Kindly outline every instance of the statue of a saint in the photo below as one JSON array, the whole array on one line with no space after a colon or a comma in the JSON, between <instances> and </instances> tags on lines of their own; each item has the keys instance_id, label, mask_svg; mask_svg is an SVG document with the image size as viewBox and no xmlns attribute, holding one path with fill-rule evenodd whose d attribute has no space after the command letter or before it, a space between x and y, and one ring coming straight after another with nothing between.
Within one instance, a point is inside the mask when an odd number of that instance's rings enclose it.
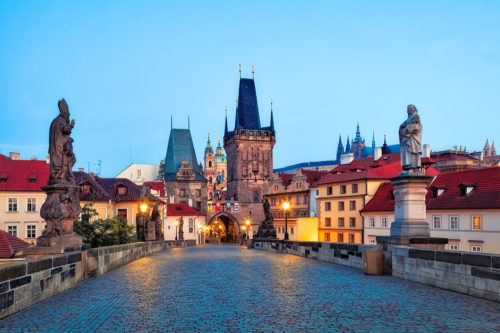
<instances>
[{"instance_id":1,"label":"statue of a saint","mask_svg":"<svg viewBox=\"0 0 500 333\"><path fill-rule=\"evenodd\" d=\"M69 118L70 114L66 101L63 99L58 102L60 114L52 122L50 127L49 138L50 171L50 175L48 184L50 185L64 183L74 184L74 177L72 172L72 168L76 161L72 146L73 140L70 135L75 123L74 119L70 122Z\"/></svg>"},{"instance_id":2,"label":"statue of a saint","mask_svg":"<svg viewBox=\"0 0 500 333\"><path fill-rule=\"evenodd\" d=\"M420 173L421 163L421 156L422 150L421 146L422 136L422 125L419 117L417 108L413 105L408 105L407 109L408 119L401 124L399 129L400 149L400 154L402 169L411 173Z\"/></svg>"}]
</instances>

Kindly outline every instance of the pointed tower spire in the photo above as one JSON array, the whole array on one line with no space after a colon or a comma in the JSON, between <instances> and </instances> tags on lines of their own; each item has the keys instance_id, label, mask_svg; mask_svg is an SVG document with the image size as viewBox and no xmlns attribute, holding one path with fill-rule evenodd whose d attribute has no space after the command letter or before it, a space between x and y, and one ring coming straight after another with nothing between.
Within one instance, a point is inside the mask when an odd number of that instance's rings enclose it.
<instances>
[{"instance_id":1,"label":"pointed tower spire","mask_svg":"<svg viewBox=\"0 0 500 333\"><path fill-rule=\"evenodd\" d=\"M492 143L491 148L491 154L489 155L493 156L497 155L495 144L493 139Z\"/></svg>"},{"instance_id":2,"label":"pointed tower spire","mask_svg":"<svg viewBox=\"0 0 500 333\"><path fill-rule=\"evenodd\" d=\"M228 130L227 115L227 105L225 108L225 127L224 136L227 136L228 134Z\"/></svg>"},{"instance_id":3,"label":"pointed tower spire","mask_svg":"<svg viewBox=\"0 0 500 333\"><path fill-rule=\"evenodd\" d=\"M337 156L336 154L337 161L340 161L341 155L344 154L344 149L343 144L341 139L341 135L339 135L339 139L337 151Z\"/></svg>"},{"instance_id":4,"label":"pointed tower spire","mask_svg":"<svg viewBox=\"0 0 500 333\"><path fill-rule=\"evenodd\" d=\"M372 148L376 148L375 137L374 132L373 130L372 144Z\"/></svg>"},{"instance_id":5,"label":"pointed tower spire","mask_svg":"<svg viewBox=\"0 0 500 333\"><path fill-rule=\"evenodd\" d=\"M489 156L490 154L490 147L488 139L487 139L486 143L483 149L483 152L485 156Z\"/></svg>"},{"instance_id":6,"label":"pointed tower spire","mask_svg":"<svg viewBox=\"0 0 500 333\"><path fill-rule=\"evenodd\" d=\"M273 112L273 103L272 98L270 103L271 105L271 112L270 127L270 131L274 131L274 127Z\"/></svg>"},{"instance_id":7,"label":"pointed tower spire","mask_svg":"<svg viewBox=\"0 0 500 333\"><path fill-rule=\"evenodd\" d=\"M347 136L347 142L346 147L344 152L346 153L350 153L351 147L350 148L350 143L349 136Z\"/></svg>"},{"instance_id":8,"label":"pointed tower spire","mask_svg":"<svg viewBox=\"0 0 500 333\"><path fill-rule=\"evenodd\" d=\"M353 142L361 142L362 140L360 133L359 126L359 122L357 122L357 127L355 139L354 138Z\"/></svg>"},{"instance_id":9,"label":"pointed tower spire","mask_svg":"<svg viewBox=\"0 0 500 333\"><path fill-rule=\"evenodd\" d=\"M386 142L386 134L384 134L384 143L382 147L382 153L383 155L391 153L391 151Z\"/></svg>"},{"instance_id":10,"label":"pointed tower spire","mask_svg":"<svg viewBox=\"0 0 500 333\"><path fill-rule=\"evenodd\" d=\"M205 154L209 153L213 153L213 151L210 140L210 135L208 132L208 137L207 144L205 150Z\"/></svg>"}]
</instances>

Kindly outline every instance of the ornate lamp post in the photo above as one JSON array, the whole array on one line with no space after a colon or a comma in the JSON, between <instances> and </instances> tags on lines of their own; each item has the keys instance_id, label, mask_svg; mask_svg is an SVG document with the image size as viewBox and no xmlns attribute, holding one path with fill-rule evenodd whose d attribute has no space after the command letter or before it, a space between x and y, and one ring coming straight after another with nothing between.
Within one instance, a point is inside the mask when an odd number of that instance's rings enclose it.
<instances>
[{"instance_id":1,"label":"ornate lamp post","mask_svg":"<svg viewBox=\"0 0 500 333\"><path fill-rule=\"evenodd\" d=\"M178 239L177 234L177 230L179 223L179 222L177 219L175 222L176 229L175 238L176 242Z\"/></svg>"},{"instance_id":2,"label":"ornate lamp post","mask_svg":"<svg viewBox=\"0 0 500 333\"><path fill-rule=\"evenodd\" d=\"M249 237L248 233L248 229L249 231L251 221L248 218L245 222L246 226L246 236L247 242Z\"/></svg>"},{"instance_id":3,"label":"ornate lamp post","mask_svg":"<svg viewBox=\"0 0 500 333\"><path fill-rule=\"evenodd\" d=\"M287 217L288 211L290 207L290 203L287 201L286 201L282 203L282 205L285 215L285 231L284 240L289 240L288 230L287 225Z\"/></svg>"}]
</instances>

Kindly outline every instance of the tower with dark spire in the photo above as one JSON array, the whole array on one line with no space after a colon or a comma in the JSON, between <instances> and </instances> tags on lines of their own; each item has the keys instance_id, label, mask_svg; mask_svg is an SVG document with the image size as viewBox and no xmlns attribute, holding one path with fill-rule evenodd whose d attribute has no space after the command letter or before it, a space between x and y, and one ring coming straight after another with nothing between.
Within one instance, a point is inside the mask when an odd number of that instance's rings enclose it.
<instances>
[{"instance_id":1,"label":"tower with dark spire","mask_svg":"<svg viewBox=\"0 0 500 333\"><path fill-rule=\"evenodd\" d=\"M230 131L226 130L224 138L224 148L227 154L227 190L226 199L239 203L239 213L235 215L241 222L246 218L251 217L252 223L259 224L265 219L262 203L262 199L269 186L269 182L273 176L273 147L275 143L275 135L273 113L271 104L270 126L265 127L261 125L254 78L240 78L236 111L234 130Z\"/></svg>"},{"instance_id":2,"label":"tower with dark spire","mask_svg":"<svg viewBox=\"0 0 500 333\"><path fill-rule=\"evenodd\" d=\"M376 148L375 137L374 133L373 131L372 142L372 148L375 149Z\"/></svg>"},{"instance_id":3,"label":"tower with dark spire","mask_svg":"<svg viewBox=\"0 0 500 333\"><path fill-rule=\"evenodd\" d=\"M386 142L386 136L384 133L384 144L382 146L382 153L383 155L391 153L391 149L389 147Z\"/></svg>"},{"instance_id":4,"label":"tower with dark spire","mask_svg":"<svg viewBox=\"0 0 500 333\"><path fill-rule=\"evenodd\" d=\"M341 135L339 135L339 139L337 151L336 158L337 161L340 161L342 153L343 155L344 153L344 149L343 144L341 139Z\"/></svg>"},{"instance_id":5,"label":"tower with dark spire","mask_svg":"<svg viewBox=\"0 0 500 333\"><path fill-rule=\"evenodd\" d=\"M347 142L345 150L344 154L345 153L349 153L351 152L351 148L350 143L349 136L347 136Z\"/></svg>"}]
</instances>

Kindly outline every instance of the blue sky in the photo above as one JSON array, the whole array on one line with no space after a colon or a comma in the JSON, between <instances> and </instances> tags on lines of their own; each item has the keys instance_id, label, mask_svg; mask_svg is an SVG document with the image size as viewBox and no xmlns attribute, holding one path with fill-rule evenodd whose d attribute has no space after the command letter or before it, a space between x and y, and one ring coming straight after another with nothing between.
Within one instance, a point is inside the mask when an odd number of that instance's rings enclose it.
<instances>
[{"instance_id":1,"label":"blue sky","mask_svg":"<svg viewBox=\"0 0 500 333\"><path fill-rule=\"evenodd\" d=\"M268 126L272 97L277 137L274 153L274 167L308 161L334 159L339 135L353 137L358 120L362 134L370 142L374 130L377 144L381 144L385 133L390 144L398 142L398 126L405 118L407 104L415 104L419 110L424 128L424 141L434 150L448 149L455 145L465 145L469 151L482 149L486 139L498 139L500 88L500 1L492 1L273 1L1 1L0 9L0 154L18 150L23 158L47 156L49 123L58 114L57 101L64 96L77 123L73 133L77 167L87 167L102 159L102 176L114 176L131 162L156 164L165 157L172 114L174 128L185 128L190 115L192 136L200 161L209 132L213 140L224 133L224 109L227 104L230 129L233 125L239 78L238 64L242 63L244 76L251 76L251 64L255 65L255 77L262 125Z\"/></svg>"}]
</instances>

